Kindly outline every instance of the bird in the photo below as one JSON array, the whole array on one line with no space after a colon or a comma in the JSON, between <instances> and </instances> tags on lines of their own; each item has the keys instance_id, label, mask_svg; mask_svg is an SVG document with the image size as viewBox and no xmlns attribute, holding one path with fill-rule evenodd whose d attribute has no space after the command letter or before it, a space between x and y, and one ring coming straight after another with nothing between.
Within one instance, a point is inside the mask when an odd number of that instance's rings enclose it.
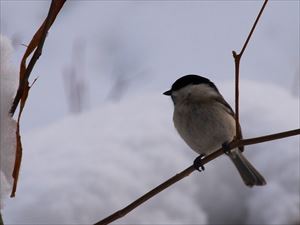
<instances>
[{"instance_id":1,"label":"bird","mask_svg":"<svg viewBox=\"0 0 300 225\"><path fill-rule=\"evenodd\" d=\"M200 155L194 161L194 168L200 171L205 169L201 161L204 157L212 153L221 147L225 148L225 152L229 157L237 169L244 183L249 187L266 185L266 180L247 159L243 154L244 146L227 151L226 146L236 137L242 138L242 132L239 124L239 134L236 136L236 127L235 114L230 106L223 97L214 83L205 77L193 74L188 74L176 80L168 91L164 92L163 94L171 97L174 106L173 119L174 125L179 134L189 147Z\"/></svg>"}]
</instances>

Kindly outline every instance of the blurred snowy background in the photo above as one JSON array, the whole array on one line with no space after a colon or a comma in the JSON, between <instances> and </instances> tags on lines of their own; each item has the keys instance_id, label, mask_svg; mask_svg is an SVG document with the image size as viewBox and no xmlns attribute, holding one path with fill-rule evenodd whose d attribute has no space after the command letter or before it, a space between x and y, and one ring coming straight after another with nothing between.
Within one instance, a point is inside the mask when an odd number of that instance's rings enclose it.
<instances>
[{"instance_id":1,"label":"blurred snowy background","mask_svg":"<svg viewBox=\"0 0 300 225\"><path fill-rule=\"evenodd\" d=\"M161 94L180 76L191 73L207 76L216 83L223 95L232 105L234 97L233 84L234 65L231 50L240 50L261 6L260 1L68 1L49 32L42 55L30 78L39 77L30 93L21 124L24 155L16 199L8 199L2 213L4 222L8 224L87 224L95 222L122 207L163 181L191 164L196 155L186 146L176 133L172 124L172 102ZM230 161L225 156L207 165L205 173L195 173L145 204L117 223L155 224L299 224L300 185L299 170L299 136L288 139L247 147L246 155L267 179L268 186L250 189L245 187ZM270 1L249 44L241 63L241 122L245 137L252 137L299 127L299 1ZM49 1L1 1L1 33L11 39L14 48L13 61L17 69L26 45L45 17L50 5Z\"/></svg>"}]
</instances>

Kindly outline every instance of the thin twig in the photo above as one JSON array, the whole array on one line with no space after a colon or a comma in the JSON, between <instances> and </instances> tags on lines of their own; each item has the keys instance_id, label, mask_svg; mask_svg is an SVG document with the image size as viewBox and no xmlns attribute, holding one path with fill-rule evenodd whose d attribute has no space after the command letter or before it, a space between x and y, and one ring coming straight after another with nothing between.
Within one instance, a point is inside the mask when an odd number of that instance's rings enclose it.
<instances>
[{"instance_id":1,"label":"thin twig","mask_svg":"<svg viewBox=\"0 0 300 225\"><path fill-rule=\"evenodd\" d=\"M15 97L10 111L11 115L13 116L15 112L20 101L21 101L21 106L19 112L17 123L17 130L16 134L17 146L15 156L15 162L13 171L12 176L14 180L12 189L10 197L15 197L15 193L16 193L19 174L21 165L22 157L22 148L20 132L20 126L19 126L21 115L23 110L22 103L24 106L25 102L24 100L23 104L21 100L24 95L24 94L25 89L29 89L28 84L28 80L31 73L35 64L39 58L42 52L42 50L45 40L50 22L50 16L48 16L52 13L53 9L53 2L52 0L51 5L48 14L48 15L44 23L45 25L42 32L42 36L37 48L34 53L30 61L28 66L25 71L25 73L20 76L19 86ZM22 67L22 63L25 58L23 58L21 63L21 67ZM20 69L20 73L22 73L22 69ZM25 99L27 98L27 94L25 94L26 95Z\"/></svg>"},{"instance_id":2,"label":"thin twig","mask_svg":"<svg viewBox=\"0 0 300 225\"><path fill-rule=\"evenodd\" d=\"M20 102L19 112L17 121L16 138L16 146L15 161L12 175L13 179L13 185L11 194L11 198L15 196L21 164L22 158L22 147L20 131L20 120L28 95L29 90L30 88L28 80L31 73L33 69L35 64L39 58L42 53L42 49L46 38L47 33L54 21L66 0L52 0L49 10L48 14L42 25L34 35L27 48L23 56L20 64L20 68L19 85L16 95L14 99L10 110L11 116L13 116ZM26 62L27 58L31 55L34 50L33 55L27 67Z\"/></svg>"},{"instance_id":3,"label":"thin twig","mask_svg":"<svg viewBox=\"0 0 300 225\"><path fill-rule=\"evenodd\" d=\"M0 225L4 225L2 218L1 211L0 214Z\"/></svg>"},{"instance_id":4,"label":"thin twig","mask_svg":"<svg viewBox=\"0 0 300 225\"><path fill-rule=\"evenodd\" d=\"M258 22L263 12L268 1L269 0L265 0L263 5L258 15L257 16L255 21L252 27L244 44L240 53L238 54L234 51L232 52L233 54L235 65L235 111L236 129L236 135L238 140L241 139L241 135L239 119L239 74L240 61L243 54L255 29Z\"/></svg>"},{"instance_id":5,"label":"thin twig","mask_svg":"<svg viewBox=\"0 0 300 225\"><path fill-rule=\"evenodd\" d=\"M161 192L170 186L188 176L196 170L192 164L191 166L182 171L156 187L139 198L133 202L122 209L114 213L100 221L94 224L97 225L106 225L124 216L140 205L142 204L157 194ZM238 140L235 140L228 144L229 149L233 149L237 147L255 144L289 137L294 136L300 134L300 129L297 129L284 132L254 138ZM202 159L203 165L211 161L220 156L224 153L224 149L221 148L216 151Z\"/></svg>"},{"instance_id":6,"label":"thin twig","mask_svg":"<svg viewBox=\"0 0 300 225\"><path fill-rule=\"evenodd\" d=\"M240 57L235 53L237 52L233 51L233 55L235 62L235 114L236 132L236 136L237 140L240 140L242 137L240 128L239 115L239 73Z\"/></svg>"},{"instance_id":7,"label":"thin twig","mask_svg":"<svg viewBox=\"0 0 300 225\"><path fill-rule=\"evenodd\" d=\"M56 16L54 12L54 9L58 8L60 9L62 7L66 0L61 0L58 2L57 0L53 0L51 3L48 13L48 14L41 28L39 29L42 29L42 33L41 38L33 55L26 69L22 75L22 79L20 80L18 89L11 108L10 111L11 115L13 116L22 97L25 89L26 89L26 85L28 85L28 80L31 73L35 65L35 64L41 55L44 44L48 31L53 23ZM29 53L26 52L23 58L21 63L21 67L25 65L25 61ZM22 69L20 69L20 72L22 72ZM38 30L36 34L35 35L40 31ZM60 11L58 10L57 14Z\"/></svg>"},{"instance_id":8,"label":"thin twig","mask_svg":"<svg viewBox=\"0 0 300 225\"><path fill-rule=\"evenodd\" d=\"M252 35L259 20L263 12L268 1L269 0L265 0L261 9L256 19L250 32L247 38L241 51L239 54L240 58L242 56L245 50Z\"/></svg>"}]
</instances>

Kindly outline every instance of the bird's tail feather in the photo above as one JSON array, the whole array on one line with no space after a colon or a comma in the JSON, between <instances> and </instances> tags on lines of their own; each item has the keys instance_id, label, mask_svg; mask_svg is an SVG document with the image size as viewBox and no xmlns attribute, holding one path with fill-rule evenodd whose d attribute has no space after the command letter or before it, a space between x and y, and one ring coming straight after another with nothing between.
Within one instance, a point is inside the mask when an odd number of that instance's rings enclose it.
<instances>
[{"instance_id":1,"label":"bird's tail feather","mask_svg":"<svg viewBox=\"0 0 300 225\"><path fill-rule=\"evenodd\" d=\"M251 187L255 185L257 186L261 186L266 184L266 182L264 178L254 167L245 157L239 150L235 150L231 152L230 151L229 156L238 170L244 182L247 186Z\"/></svg>"}]
</instances>

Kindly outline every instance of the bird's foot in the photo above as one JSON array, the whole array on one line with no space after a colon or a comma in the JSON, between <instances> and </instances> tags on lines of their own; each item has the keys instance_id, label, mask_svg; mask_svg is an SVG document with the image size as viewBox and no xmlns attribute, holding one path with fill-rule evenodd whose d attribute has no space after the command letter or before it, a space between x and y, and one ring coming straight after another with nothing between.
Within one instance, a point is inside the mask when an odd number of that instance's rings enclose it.
<instances>
[{"instance_id":1,"label":"bird's foot","mask_svg":"<svg viewBox=\"0 0 300 225\"><path fill-rule=\"evenodd\" d=\"M205 155L204 154L200 154L194 161L193 164L194 168L200 172L205 170L202 160L204 156L205 158Z\"/></svg>"},{"instance_id":2,"label":"bird's foot","mask_svg":"<svg viewBox=\"0 0 300 225\"><path fill-rule=\"evenodd\" d=\"M224 151L225 154L228 155L230 154L231 150L229 144L229 142L224 142L222 145L222 147Z\"/></svg>"}]
</instances>

